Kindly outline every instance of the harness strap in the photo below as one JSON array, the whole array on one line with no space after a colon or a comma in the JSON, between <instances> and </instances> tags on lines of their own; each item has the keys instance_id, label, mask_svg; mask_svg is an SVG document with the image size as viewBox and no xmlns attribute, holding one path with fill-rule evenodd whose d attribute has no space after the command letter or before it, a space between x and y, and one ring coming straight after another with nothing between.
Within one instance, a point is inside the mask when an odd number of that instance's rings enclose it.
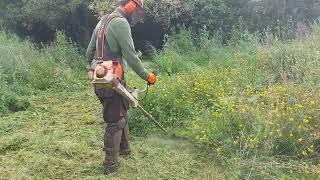
<instances>
[{"instance_id":1,"label":"harness strap","mask_svg":"<svg viewBox=\"0 0 320 180\"><path fill-rule=\"evenodd\" d=\"M115 53L111 52L108 43L106 48L105 46L105 38L106 38L105 36L107 28L112 19L117 18L115 17L123 18L122 16L114 15L110 14L112 15L107 15L103 17L102 16L101 24L100 28L99 28L97 36L96 53L96 60L106 61L108 60L112 60L116 58L118 58L118 53Z\"/></svg>"}]
</instances>

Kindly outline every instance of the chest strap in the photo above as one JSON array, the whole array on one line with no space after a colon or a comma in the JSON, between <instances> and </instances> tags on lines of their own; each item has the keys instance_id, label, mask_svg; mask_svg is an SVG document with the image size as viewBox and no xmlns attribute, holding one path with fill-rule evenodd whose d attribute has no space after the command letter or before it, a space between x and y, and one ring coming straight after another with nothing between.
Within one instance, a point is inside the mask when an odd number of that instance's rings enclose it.
<instances>
[{"instance_id":1,"label":"chest strap","mask_svg":"<svg viewBox=\"0 0 320 180\"><path fill-rule=\"evenodd\" d=\"M114 60L119 58L119 54L117 53L111 52L110 48L107 42L106 43L105 34L107 33L106 31L111 20L117 17L122 18L123 18L122 16L112 15L107 15L103 17L102 16L101 25L97 34L96 53L96 60L106 61L110 60Z\"/></svg>"}]
</instances>

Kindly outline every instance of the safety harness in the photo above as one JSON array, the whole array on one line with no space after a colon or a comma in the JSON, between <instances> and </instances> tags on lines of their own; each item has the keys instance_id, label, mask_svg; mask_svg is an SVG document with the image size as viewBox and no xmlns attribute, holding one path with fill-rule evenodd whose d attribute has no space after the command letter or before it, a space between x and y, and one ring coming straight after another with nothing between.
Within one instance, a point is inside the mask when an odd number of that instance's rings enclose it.
<instances>
[{"instance_id":1,"label":"safety harness","mask_svg":"<svg viewBox=\"0 0 320 180\"><path fill-rule=\"evenodd\" d=\"M109 24L111 20L118 17L119 18L124 18L121 16L115 15L113 14L109 14L111 15L106 15L102 17L101 21L101 25L97 33L96 52L95 59L99 62L96 64L102 65L107 69L112 70L113 74L116 74L120 81L124 78L123 75L124 74L122 65L120 59L119 61L120 55L116 52L112 52L106 40L105 34Z\"/></svg>"}]
</instances>

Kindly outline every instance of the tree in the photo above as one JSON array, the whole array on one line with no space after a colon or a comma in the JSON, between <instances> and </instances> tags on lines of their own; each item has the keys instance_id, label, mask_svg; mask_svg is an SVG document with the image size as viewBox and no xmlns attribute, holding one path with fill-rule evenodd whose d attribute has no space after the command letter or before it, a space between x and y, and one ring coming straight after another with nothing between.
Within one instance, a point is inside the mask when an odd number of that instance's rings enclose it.
<instances>
[{"instance_id":1,"label":"tree","mask_svg":"<svg viewBox=\"0 0 320 180\"><path fill-rule=\"evenodd\" d=\"M95 17L88 7L90 0L54 0L56 1L48 0L14 0L2 3L6 10L5 14L3 18L7 28L22 36L28 36L36 42L44 42L52 40L57 29L58 30L62 30L74 40L79 42L81 44L86 44L89 38L92 26L95 22Z\"/></svg>"},{"instance_id":2,"label":"tree","mask_svg":"<svg viewBox=\"0 0 320 180\"><path fill-rule=\"evenodd\" d=\"M212 34L218 31L224 35L224 39L228 39L235 28L244 28L252 32L262 32L266 29L268 29L284 38L293 37L297 28L301 25L306 26L312 22L320 16L320 0L145 0L146 11L145 22L136 26L133 30L133 35L139 47L139 42L150 41L157 47L161 46L164 34L179 30L180 27L186 27L196 33L200 32L205 25L208 31ZM23 36L27 36L37 42L44 42L52 40L56 30L64 30L68 36L85 47L98 18L105 14L110 13L116 6L115 0L7 0L0 0L0 25Z\"/></svg>"},{"instance_id":3,"label":"tree","mask_svg":"<svg viewBox=\"0 0 320 180\"><path fill-rule=\"evenodd\" d=\"M152 24L156 26L160 26L161 28L157 33L169 33L173 29L179 29L179 27L183 26L191 29L195 32L199 32L205 26L212 32L219 31L221 30L227 33L231 31L233 24L238 20L234 15L233 11L228 4L228 1L222 0L149 0L145 2L146 10L146 14L144 26L148 27L152 27ZM109 13L114 9L115 5L113 0L94 0L90 7L98 14L101 15ZM149 32L155 34L156 32Z\"/></svg>"}]
</instances>

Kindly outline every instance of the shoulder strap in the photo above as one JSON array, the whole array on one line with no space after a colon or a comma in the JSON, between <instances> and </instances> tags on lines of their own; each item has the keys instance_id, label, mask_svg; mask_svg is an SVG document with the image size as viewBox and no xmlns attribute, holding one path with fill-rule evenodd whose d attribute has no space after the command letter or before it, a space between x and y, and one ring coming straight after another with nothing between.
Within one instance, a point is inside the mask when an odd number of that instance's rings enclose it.
<instances>
[{"instance_id":1,"label":"shoulder strap","mask_svg":"<svg viewBox=\"0 0 320 180\"><path fill-rule=\"evenodd\" d=\"M98 31L97 36L97 42L96 55L96 59L99 60L104 60L104 58L107 52L104 51L106 51L105 46L105 36L106 30L108 26L112 19L113 19L117 17L123 18L122 17L117 15L111 14L110 15L106 15L102 17L101 21L101 25Z\"/></svg>"}]
</instances>

